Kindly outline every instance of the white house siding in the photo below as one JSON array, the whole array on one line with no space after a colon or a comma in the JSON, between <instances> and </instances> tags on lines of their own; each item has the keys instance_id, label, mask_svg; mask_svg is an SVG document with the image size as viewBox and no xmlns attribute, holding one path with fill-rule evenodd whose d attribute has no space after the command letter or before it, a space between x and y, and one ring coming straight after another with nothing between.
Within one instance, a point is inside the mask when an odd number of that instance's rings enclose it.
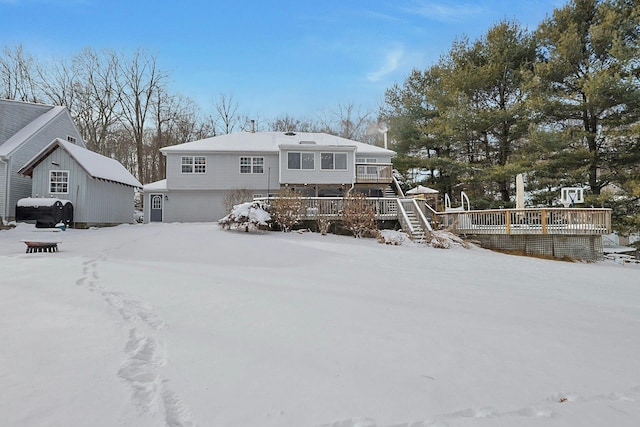
<instances>
[{"instance_id":1,"label":"white house siding","mask_svg":"<svg viewBox=\"0 0 640 427\"><path fill-rule=\"evenodd\" d=\"M224 206L224 198L228 191L185 190L175 192L167 192L167 200L163 200L163 222L215 222L228 214ZM147 199L146 204L150 206L149 195L144 195ZM159 194L151 192L150 194Z\"/></svg>"},{"instance_id":2,"label":"white house siding","mask_svg":"<svg viewBox=\"0 0 640 427\"><path fill-rule=\"evenodd\" d=\"M221 190L244 189L254 190L268 188L272 190L279 188L278 173L278 155L274 153L192 153L185 154L175 153L168 153L166 166L168 190ZM181 160L183 156L206 156L206 174L182 174L181 169ZM240 156L264 157L264 174L240 174Z\"/></svg>"},{"instance_id":3,"label":"white house siding","mask_svg":"<svg viewBox=\"0 0 640 427\"><path fill-rule=\"evenodd\" d=\"M355 177L355 147L319 146L304 146L306 145L292 146L288 145L285 148L281 146L280 165L280 184L327 184L331 185L336 184L353 184ZM288 169L288 152L313 152L315 156L314 165L314 170L302 170L298 169L292 170ZM325 170L321 169L321 153L347 153L347 170Z\"/></svg>"},{"instance_id":4,"label":"white house siding","mask_svg":"<svg viewBox=\"0 0 640 427\"><path fill-rule=\"evenodd\" d=\"M66 140L68 135L76 138L77 141L83 141L70 120L68 115L65 113L58 116L34 134L11 153L10 160L9 180L10 192L7 202L7 217L13 219L15 216L15 207L18 200L22 198L29 197L32 193L32 180L28 177L18 174L18 170L28 162L45 147L58 137Z\"/></svg>"}]
</instances>

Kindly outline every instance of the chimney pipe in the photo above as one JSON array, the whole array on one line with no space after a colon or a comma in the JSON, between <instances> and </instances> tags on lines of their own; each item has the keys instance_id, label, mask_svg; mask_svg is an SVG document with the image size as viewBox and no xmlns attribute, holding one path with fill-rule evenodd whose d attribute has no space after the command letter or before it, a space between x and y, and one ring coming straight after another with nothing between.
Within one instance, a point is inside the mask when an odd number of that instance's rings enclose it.
<instances>
[{"instance_id":1,"label":"chimney pipe","mask_svg":"<svg viewBox=\"0 0 640 427\"><path fill-rule=\"evenodd\" d=\"M253 120L250 120L251 124L251 133L255 133L255 120L251 119Z\"/></svg>"}]
</instances>

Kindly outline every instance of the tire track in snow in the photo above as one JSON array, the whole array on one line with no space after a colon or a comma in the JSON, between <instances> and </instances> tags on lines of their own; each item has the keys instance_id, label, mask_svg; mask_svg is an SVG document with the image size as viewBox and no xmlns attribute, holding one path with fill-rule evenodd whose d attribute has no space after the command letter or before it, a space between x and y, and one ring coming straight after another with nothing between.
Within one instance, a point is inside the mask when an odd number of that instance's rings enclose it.
<instances>
[{"instance_id":1,"label":"tire track in snow","mask_svg":"<svg viewBox=\"0 0 640 427\"><path fill-rule=\"evenodd\" d=\"M132 389L132 403L142 413L153 415L163 412L166 425L170 427L195 427L190 410L184 403L178 394L167 388L168 380L162 377L161 370L167 364L166 347L162 341L155 337L153 332L163 329L167 324L156 314L153 306L129 297L123 293L106 290L100 279L98 267L103 258L93 258L82 263L82 276L76 281L76 285L83 287L94 293L98 293L104 298L105 302L117 310L123 321L140 326L129 329L129 338L124 348L125 358L118 371L118 376L130 385ZM147 329L149 333L144 333L139 329Z\"/></svg>"}]
</instances>

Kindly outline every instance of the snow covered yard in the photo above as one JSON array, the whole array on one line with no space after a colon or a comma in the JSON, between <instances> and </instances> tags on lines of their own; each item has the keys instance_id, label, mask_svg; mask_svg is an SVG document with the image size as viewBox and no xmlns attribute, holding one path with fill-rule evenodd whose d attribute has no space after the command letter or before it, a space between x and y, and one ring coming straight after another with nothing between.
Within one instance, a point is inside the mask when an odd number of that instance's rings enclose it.
<instances>
[{"instance_id":1,"label":"snow covered yard","mask_svg":"<svg viewBox=\"0 0 640 427\"><path fill-rule=\"evenodd\" d=\"M476 248L437 249L419 246L377 244L375 240L306 233L247 233L219 230L216 224L145 224L94 230L67 230L54 237L63 241L58 252L26 254L22 239L53 234L24 225L0 233L0 424L10 426L334 426L636 426L640 424L640 268L631 265L570 263L504 255Z\"/></svg>"}]
</instances>

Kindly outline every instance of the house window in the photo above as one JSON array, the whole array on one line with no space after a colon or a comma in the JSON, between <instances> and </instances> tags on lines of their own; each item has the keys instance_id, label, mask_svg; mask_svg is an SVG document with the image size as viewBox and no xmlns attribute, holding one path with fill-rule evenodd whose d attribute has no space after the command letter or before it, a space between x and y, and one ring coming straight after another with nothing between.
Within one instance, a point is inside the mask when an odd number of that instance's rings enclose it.
<instances>
[{"instance_id":1,"label":"house window","mask_svg":"<svg viewBox=\"0 0 640 427\"><path fill-rule=\"evenodd\" d=\"M311 170L315 169L315 153L288 152L288 169L296 169Z\"/></svg>"},{"instance_id":2,"label":"house window","mask_svg":"<svg viewBox=\"0 0 640 427\"><path fill-rule=\"evenodd\" d=\"M75 144L76 142L76 138L68 135L67 137L67 141L72 143Z\"/></svg>"},{"instance_id":3,"label":"house window","mask_svg":"<svg viewBox=\"0 0 640 427\"><path fill-rule=\"evenodd\" d=\"M181 172L184 174L202 174L206 173L206 157L202 156L183 156L181 160Z\"/></svg>"},{"instance_id":4,"label":"house window","mask_svg":"<svg viewBox=\"0 0 640 427\"><path fill-rule=\"evenodd\" d=\"M347 170L347 153L321 153L321 170Z\"/></svg>"},{"instance_id":5,"label":"house window","mask_svg":"<svg viewBox=\"0 0 640 427\"><path fill-rule=\"evenodd\" d=\"M240 157L240 174L260 174L264 173L264 157Z\"/></svg>"},{"instance_id":6,"label":"house window","mask_svg":"<svg viewBox=\"0 0 640 427\"><path fill-rule=\"evenodd\" d=\"M65 194L69 193L69 172L65 171L51 170L50 173L50 193L55 194Z\"/></svg>"},{"instance_id":7,"label":"house window","mask_svg":"<svg viewBox=\"0 0 640 427\"><path fill-rule=\"evenodd\" d=\"M356 161L356 163L377 163L377 159L375 158L357 158Z\"/></svg>"}]
</instances>

